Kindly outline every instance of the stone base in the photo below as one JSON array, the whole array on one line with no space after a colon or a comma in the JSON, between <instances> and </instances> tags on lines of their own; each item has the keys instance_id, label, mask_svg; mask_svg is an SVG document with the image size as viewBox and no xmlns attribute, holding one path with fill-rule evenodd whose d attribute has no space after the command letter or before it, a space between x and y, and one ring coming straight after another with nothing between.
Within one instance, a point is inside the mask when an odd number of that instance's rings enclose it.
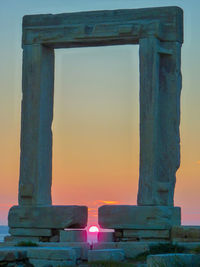
<instances>
[{"instance_id":1,"label":"stone base","mask_svg":"<svg viewBox=\"0 0 200 267\"><path fill-rule=\"evenodd\" d=\"M125 255L123 249L104 249L100 250L89 250L88 253L88 261L89 263L97 261L114 261L119 262L124 260L125 259Z\"/></svg>"},{"instance_id":2,"label":"stone base","mask_svg":"<svg viewBox=\"0 0 200 267\"><path fill-rule=\"evenodd\" d=\"M58 248L54 247L46 247L41 248L40 247L36 248L29 248L27 251L27 256L29 260L30 263L37 267L52 266L56 267L59 266L76 266L77 260L80 259L80 250L79 250L75 248L66 248L62 247Z\"/></svg>"},{"instance_id":3,"label":"stone base","mask_svg":"<svg viewBox=\"0 0 200 267\"><path fill-rule=\"evenodd\" d=\"M10 236L6 236L4 239L5 242L19 242L23 241L42 242L87 242L87 232L86 230L78 229L70 230L46 229L42 229L36 228L38 229L24 228L10 228L9 230Z\"/></svg>"},{"instance_id":4,"label":"stone base","mask_svg":"<svg viewBox=\"0 0 200 267\"><path fill-rule=\"evenodd\" d=\"M97 239L98 237L98 242L113 242L115 241L114 236L114 232L98 232Z\"/></svg>"},{"instance_id":5,"label":"stone base","mask_svg":"<svg viewBox=\"0 0 200 267\"><path fill-rule=\"evenodd\" d=\"M16 243L25 242L29 242L36 243L41 241L40 237L34 236L13 236L9 235L4 237L4 242L11 242Z\"/></svg>"},{"instance_id":6,"label":"stone base","mask_svg":"<svg viewBox=\"0 0 200 267\"><path fill-rule=\"evenodd\" d=\"M161 266L170 267L185 266L189 266L198 267L199 265L200 259L200 255L188 254L163 254L159 255L149 255L147 258L147 266L150 267Z\"/></svg>"},{"instance_id":7,"label":"stone base","mask_svg":"<svg viewBox=\"0 0 200 267\"><path fill-rule=\"evenodd\" d=\"M137 229L144 230L148 229L155 230L169 229L173 226L180 225L181 223L181 210L179 207L161 206L143 206L121 205L104 205L99 208L98 213L98 220L99 224L102 228L109 229Z\"/></svg>"},{"instance_id":8,"label":"stone base","mask_svg":"<svg viewBox=\"0 0 200 267\"><path fill-rule=\"evenodd\" d=\"M13 236L27 236L44 237L51 237L53 234L51 229L42 229L26 228L9 228L9 233Z\"/></svg>"},{"instance_id":9,"label":"stone base","mask_svg":"<svg viewBox=\"0 0 200 267\"><path fill-rule=\"evenodd\" d=\"M60 242L60 238L59 235L55 235L50 237L44 236L17 236L9 235L4 237L4 242L12 242L16 243L23 242L34 242L32 243L39 242L51 242L55 243L56 242Z\"/></svg>"},{"instance_id":10,"label":"stone base","mask_svg":"<svg viewBox=\"0 0 200 267\"><path fill-rule=\"evenodd\" d=\"M60 233L60 242L87 242L87 231L85 230L61 230Z\"/></svg>"},{"instance_id":11,"label":"stone base","mask_svg":"<svg viewBox=\"0 0 200 267\"><path fill-rule=\"evenodd\" d=\"M173 226L171 230L171 241L174 242L200 242L200 226Z\"/></svg>"},{"instance_id":12,"label":"stone base","mask_svg":"<svg viewBox=\"0 0 200 267\"><path fill-rule=\"evenodd\" d=\"M55 229L76 228L85 228L87 224L87 220L88 212L86 206L14 206L9 210L8 220L8 224L10 228L14 228L45 229Z\"/></svg>"},{"instance_id":13,"label":"stone base","mask_svg":"<svg viewBox=\"0 0 200 267\"><path fill-rule=\"evenodd\" d=\"M30 259L29 261L33 266L42 267L48 266L53 267L65 267L70 266L68 267L77 266L76 263L76 262L69 260L68 261L62 260L57 260L41 259Z\"/></svg>"},{"instance_id":14,"label":"stone base","mask_svg":"<svg viewBox=\"0 0 200 267\"><path fill-rule=\"evenodd\" d=\"M144 230L122 230L117 229L114 233L114 240L115 242L126 241L138 241L142 242L149 241L158 241L156 242L165 241L169 241L170 239L170 230L148 230L150 229Z\"/></svg>"},{"instance_id":15,"label":"stone base","mask_svg":"<svg viewBox=\"0 0 200 267\"><path fill-rule=\"evenodd\" d=\"M93 246L93 251L96 250L116 249L121 249L124 251L125 255L126 258L133 259L140 254L149 251L149 244L146 242L100 242L98 243L94 243Z\"/></svg>"},{"instance_id":16,"label":"stone base","mask_svg":"<svg viewBox=\"0 0 200 267\"><path fill-rule=\"evenodd\" d=\"M88 251L90 248L90 244L86 242L63 242L51 243L47 243L41 242L37 244L41 247L58 247L56 248L63 247L67 247L76 248L74 249L80 248L81 258L81 259L86 260L87 260L88 256Z\"/></svg>"},{"instance_id":17,"label":"stone base","mask_svg":"<svg viewBox=\"0 0 200 267\"><path fill-rule=\"evenodd\" d=\"M30 259L34 259L59 260L66 260L76 261L76 259L80 258L80 252L74 248L65 247L67 248L62 247L58 248L52 247L44 247L40 248L38 247L36 248L29 248L27 252L27 257Z\"/></svg>"},{"instance_id":18,"label":"stone base","mask_svg":"<svg viewBox=\"0 0 200 267\"><path fill-rule=\"evenodd\" d=\"M38 247L39 248L44 247L51 247L59 249L60 248L74 248L76 251L77 253L77 249L79 250L81 259L86 260L87 260L88 256L88 251L90 248L90 244L85 242L37 242ZM10 248L9 249L14 247L15 249L16 247L16 241L12 241L8 242L0 242L0 252L2 247L4 249ZM19 247L19 249L24 249L26 250L27 248L31 249L31 247ZM37 248L37 247L35 248L36 250Z\"/></svg>"},{"instance_id":19,"label":"stone base","mask_svg":"<svg viewBox=\"0 0 200 267\"><path fill-rule=\"evenodd\" d=\"M59 252L59 249L68 248L74 248L78 259L81 258L81 260L86 261L88 260L88 253L91 249L91 247L88 243L82 242L83 243L75 242L57 242L59 243L38 242L38 247L33 248L31 247L16 247L16 243L6 243L0 242L0 252L1 256L4 251L8 251L10 256L12 256L9 251L13 249L16 250L24 251L26 258L27 256L27 251L32 250L40 250L43 248L47 248L48 250L51 248ZM148 252L151 246L162 244L172 244L169 242L157 242L103 242L95 243L91 246L93 250L116 249L122 249L125 254L125 258L131 259L135 259L135 257L144 252ZM200 246L200 242L174 242L177 246L185 247L185 253L193 253L198 250ZM6 257L7 260L7 255L3 259ZM20 254L15 254L18 255ZM58 256L57 259L58 261Z\"/></svg>"}]
</instances>

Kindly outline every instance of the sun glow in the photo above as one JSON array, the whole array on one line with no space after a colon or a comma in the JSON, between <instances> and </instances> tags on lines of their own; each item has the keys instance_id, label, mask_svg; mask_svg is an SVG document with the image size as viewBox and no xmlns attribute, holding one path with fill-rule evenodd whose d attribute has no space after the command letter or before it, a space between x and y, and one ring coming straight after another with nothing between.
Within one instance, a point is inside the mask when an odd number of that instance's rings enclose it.
<instances>
[{"instance_id":1,"label":"sun glow","mask_svg":"<svg viewBox=\"0 0 200 267\"><path fill-rule=\"evenodd\" d=\"M90 226L89 231L89 232L94 233L95 232L99 232L99 228L96 226Z\"/></svg>"}]
</instances>

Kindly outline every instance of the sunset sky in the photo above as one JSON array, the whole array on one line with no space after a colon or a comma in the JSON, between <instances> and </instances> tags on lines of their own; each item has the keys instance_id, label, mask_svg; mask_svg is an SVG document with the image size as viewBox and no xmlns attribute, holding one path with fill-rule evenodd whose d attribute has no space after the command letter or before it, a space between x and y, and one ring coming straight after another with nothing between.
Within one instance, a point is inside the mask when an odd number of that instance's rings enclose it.
<instances>
[{"instance_id":1,"label":"sunset sky","mask_svg":"<svg viewBox=\"0 0 200 267\"><path fill-rule=\"evenodd\" d=\"M80 204L89 206L89 224L97 224L97 207L106 204L136 204L139 172L139 68L138 45L121 46L89 48L60 49L55 51L56 58L55 69L55 87L53 133L53 183L52 190L53 204L62 205ZM7 216L9 208L17 202L19 171L20 140L21 82L22 48L21 50L22 20L23 15L32 14L63 13L80 11L150 7L176 5L182 7L184 11L184 43L182 49L182 64L183 84L181 100L181 166L177 173L177 181L175 193L175 205L182 207L182 224L200 224L200 100L200 23L199 16L200 0L153 0L27 0L0 0L0 121L1 125L0 140L1 156L0 165L0 224L7 224Z\"/></svg>"}]
</instances>

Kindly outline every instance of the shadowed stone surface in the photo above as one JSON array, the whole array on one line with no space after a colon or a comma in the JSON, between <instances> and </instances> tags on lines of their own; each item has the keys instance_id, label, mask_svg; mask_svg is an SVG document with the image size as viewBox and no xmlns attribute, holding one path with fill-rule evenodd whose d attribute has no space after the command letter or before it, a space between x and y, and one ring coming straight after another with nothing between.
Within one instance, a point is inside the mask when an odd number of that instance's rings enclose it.
<instances>
[{"instance_id":1,"label":"shadowed stone surface","mask_svg":"<svg viewBox=\"0 0 200 267\"><path fill-rule=\"evenodd\" d=\"M76 251L74 248L64 248L47 247L45 248L32 248L28 249L27 256L28 254L28 258L37 259L56 260L70 260L75 262L77 258Z\"/></svg>"},{"instance_id":2,"label":"shadowed stone surface","mask_svg":"<svg viewBox=\"0 0 200 267\"><path fill-rule=\"evenodd\" d=\"M160 255L151 255L147 257L147 267L163 266L168 267L188 266L197 267L199 266L200 259L200 255L186 254L164 254Z\"/></svg>"},{"instance_id":3,"label":"shadowed stone surface","mask_svg":"<svg viewBox=\"0 0 200 267\"><path fill-rule=\"evenodd\" d=\"M90 248L90 247L89 243L83 242L37 242L37 243L39 247L37 248L47 247L60 249L58 248L71 248L75 249L77 257L79 258L79 257L84 260L87 260L88 256L88 251ZM1 243L0 241L0 250L1 248L10 250L10 248L11 246L13 250L13 245L17 250L16 243L16 242ZM23 247L22 250L27 251L29 248L32 249L31 247Z\"/></svg>"},{"instance_id":4,"label":"shadowed stone surface","mask_svg":"<svg viewBox=\"0 0 200 267\"><path fill-rule=\"evenodd\" d=\"M15 206L10 209L8 217L8 221L9 227L14 228L47 228L47 229L51 228L55 229L74 228L85 228L87 224L87 207L83 206L51 206L31 207L19 206Z\"/></svg>"},{"instance_id":5,"label":"shadowed stone surface","mask_svg":"<svg viewBox=\"0 0 200 267\"><path fill-rule=\"evenodd\" d=\"M97 235L98 241L99 242L114 242L114 232L98 232L98 237Z\"/></svg>"},{"instance_id":6,"label":"shadowed stone surface","mask_svg":"<svg viewBox=\"0 0 200 267\"><path fill-rule=\"evenodd\" d=\"M44 247L69 247L73 248L77 249L76 248L80 249L81 257L82 259L87 260L88 256L88 251L90 248L90 247L89 243L85 242L62 242L52 243L54 242L50 243L41 242L37 244L39 244L39 246Z\"/></svg>"},{"instance_id":7,"label":"shadowed stone surface","mask_svg":"<svg viewBox=\"0 0 200 267\"><path fill-rule=\"evenodd\" d=\"M13 261L20 260L27 258L27 251L25 249L19 248L0 248L0 262L5 261L9 262Z\"/></svg>"},{"instance_id":8,"label":"shadowed stone surface","mask_svg":"<svg viewBox=\"0 0 200 267\"><path fill-rule=\"evenodd\" d=\"M39 242L40 240L41 239L37 236L18 236L8 235L10 236L5 236L4 238L4 242L12 242L16 243L23 242Z\"/></svg>"},{"instance_id":9,"label":"shadowed stone surface","mask_svg":"<svg viewBox=\"0 0 200 267\"><path fill-rule=\"evenodd\" d=\"M134 258L138 255L145 252L149 251L149 247L147 242L102 242L100 243L94 243L93 248L93 249L97 250L102 249L121 249L124 251L125 255L125 257L130 258Z\"/></svg>"},{"instance_id":10,"label":"shadowed stone surface","mask_svg":"<svg viewBox=\"0 0 200 267\"><path fill-rule=\"evenodd\" d=\"M26 228L10 228L9 231L10 234L14 236L36 236L34 237L41 236L50 236L48 237L52 236L52 232L51 229L36 229L32 228L34 229Z\"/></svg>"},{"instance_id":11,"label":"shadowed stone surface","mask_svg":"<svg viewBox=\"0 0 200 267\"><path fill-rule=\"evenodd\" d=\"M171 230L171 240L174 242L200 242L200 226L173 226Z\"/></svg>"},{"instance_id":12,"label":"shadowed stone surface","mask_svg":"<svg viewBox=\"0 0 200 267\"><path fill-rule=\"evenodd\" d=\"M87 231L85 230L61 230L60 233L60 242L87 242Z\"/></svg>"},{"instance_id":13,"label":"shadowed stone surface","mask_svg":"<svg viewBox=\"0 0 200 267\"><path fill-rule=\"evenodd\" d=\"M44 259L46 260L42 259L30 259L30 263L34 265L34 267L60 267L73 266L77 266L75 262L70 260L50 260Z\"/></svg>"},{"instance_id":14,"label":"shadowed stone surface","mask_svg":"<svg viewBox=\"0 0 200 267\"><path fill-rule=\"evenodd\" d=\"M170 238L170 230L153 230L149 229L145 230L121 230L117 229L119 230L115 230L114 237L115 235L115 241L159 241L157 242L162 241L169 240Z\"/></svg>"},{"instance_id":15,"label":"shadowed stone surface","mask_svg":"<svg viewBox=\"0 0 200 267\"><path fill-rule=\"evenodd\" d=\"M88 253L88 262L101 261L117 261L119 262L124 260L125 256L123 249L104 249L100 250L89 250Z\"/></svg>"},{"instance_id":16,"label":"shadowed stone surface","mask_svg":"<svg viewBox=\"0 0 200 267\"><path fill-rule=\"evenodd\" d=\"M170 229L172 225L180 225L181 221L180 207L155 206L142 206L120 205L107 205L101 206L98 210L98 220L99 224L102 228L113 229Z\"/></svg>"}]
</instances>

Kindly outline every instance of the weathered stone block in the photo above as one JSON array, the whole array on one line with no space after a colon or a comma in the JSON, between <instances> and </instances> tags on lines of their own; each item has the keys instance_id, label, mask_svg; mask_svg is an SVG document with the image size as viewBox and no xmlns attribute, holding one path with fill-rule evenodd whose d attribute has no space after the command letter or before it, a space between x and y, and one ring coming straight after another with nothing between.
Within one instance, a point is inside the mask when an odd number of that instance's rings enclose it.
<instances>
[{"instance_id":1,"label":"weathered stone block","mask_svg":"<svg viewBox=\"0 0 200 267\"><path fill-rule=\"evenodd\" d=\"M114 240L114 232L98 232L98 242L113 242Z\"/></svg>"},{"instance_id":2,"label":"weathered stone block","mask_svg":"<svg viewBox=\"0 0 200 267\"><path fill-rule=\"evenodd\" d=\"M174 191L176 180L176 172L180 164L180 136L179 132L180 116L181 71L181 43L177 42L161 42L154 36L140 39L139 53L140 57L140 171L137 204L143 206L147 205L158 206L174 206Z\"/></svg>"},{"instance_id":3,"label":"weathered stone block","mask_svg":"<svg viewBox=\"0 0 200 267\"><path fill-rule=\"evenodd\" d=\"M123 249L103 249L101 250L89 250L88 253L88 262L99 261L123 261L125 257L125 255Z\"/></svg>"},{"instance_id":4,"label":"weathered stone block","mask_svg":"<svg viewBox=\"0 0 200 267\"><path fill-rule=\"evenodd\" d=\"M0 262L5 261L9 262L25 259L27 258L27 253L25 249L19 248L13 247L15 248L0 248Z\"/></svg>"},{"instance_id":5,"label":"weathered stone block","mask_svg":"<svg viewBox=\"0 0 200 267\"><path fill-rule=\"evenodd\" d=\"M102 249L123 249L124 253L125 253L125 257L130 258L134 258L138 255L145 252L149 251L149 247L147 242L102 242L100 243L94 243L93 245L93 249L97 250Z\"/></svg>"},{"instance_id":6,"label":"weathered stone block","mask_svg":"<svg viewBox=\"0 0 200 267\"><path fill-rule=\"evenodd\" d=\"M173 226L171 230L171 240L175 242L200 242L200 226Z\"/></svg>"},{"instance_id":7,"label":"weathered stone block","mask_svg":"<svg viewBox=\"0 0 200 267\"><path fill-rule=\"evenodd\" d=\"M87 231L85 230L61 230L60 233L60 242L87 242Z\"/></svg>"},{"instance_id":8,"label":"weathered stone block","mask_svg":"<svg viewBox=\"0 0 200 267\"><path fill-rule=\"evenodd\" d=\"M177 242L176 241L172 242L173 244L181 246L185 248L186 250L186 252L191 253L191 251L195 251L196 250L198 251L200 246L200 242L195 242L197 241L193 242Z\"/></svg>"},{"instance_id":9,"label":"weathered stone block","mask_svg":"<svg viewBox=\"0 0 200 267\"><path fill-rule=\"evenodd\" d=\"M170 232L169 230L153 230L149 229L145 230L123 230L119 229L121 230L115 230L114 237L115 235L115 241L155 241L169 240Z\"/></svg>"},{"instance_id":10,"label":"weathered stone block","mask_svg":"<svg viewBox=\"0 0 200 267\"><path fill-rule=\"evenodd\" d=\"M72 266L76 266L76 263L73 261L69 260L65 261L67 260L54 260L34 259L30 259L29 262L34 265L32 266L39 267L59 267L57 266L61 267Z\"/></svg>"},{"instance_id":11,"label":"weathered stone block","mask_svg":"<svg viewBox=\"0 0 200 267\"><path fill-rule=\"evenodd\" d=\"M113 229L156 229L154 230L163 229L170 229L174 225L180 225L181 221L180 207L155 206L142 206L120 205L106 205L100 207L98 211L98 220L99 224L102 228Z\"/></svg>"},{"instance_id":12,"label":"weathered stone block","mask_svg":"<svg viewBox=\"0 0 200 267\"><path fill-rule=\"evenodd\" d=\"M44 236L48 237L52 236L52 232L51 229L42 229L26 228L9 228L9 233L13 236L25 236L44 237Z\"/></svg>"},{"instance_id":13,"label":"weathered stone block","mask_svg":"<svg viewBox=\"0 0 200 267\"><path fill-rule=\"evenodd\" d=\"M165 239L169 238L169 230L123 230L123 236L126 237L133 237L150 238L167 238Z\"/></svg>"},{"instance_id":14,"label":"weathered stone block","mask_svg":"<svg viewBox=\"0 0 200 267\"><path fill-rule=\"evenodd\" d=\"M39 43L57 48L64 47L74 47L117 44L117 43L124 44L137 43L139 38L144 38L151 34L156 36L163 41L183 41L183 31L182 27L183 21L183 11L177 7L160 7L158 8L134 9L84 12L60 14L52 15L53 14L39 15L28 15L23 18L23 45ZM151 24L157 24L156 30L152 29Z\"/></svg>"},{"instance_id":15,"label":"weathered stone block","mask_svg":"<svg viewBox=\"0 0 200 267\"><path fill-rule=\"evenodd\" d=\"M8 220L8 224L10 228L41 228L54 229L75 228L85 228L87 224L87 206L37 206L39 207L33 206L14 206L9 210Z\"/></svg>"},{"instance_id":16,"label":"weathered stone block","mask_svg":"<svg viewBox=\"0 0 200 267\"><path fill-rule=\"evenodd\" d=\"M38 243L40 247L57 247L55 248L63 247L67 247L74 248L76 252L78 258L80 257L81 259L86 260L87 260L88 256L88 251L90 248L90 247L89 243L83 242L60 242L52 243L54 242L49 243L45 242L41 242L39 243ZM77 252L77 250L80 251L80 256Z\"/></svg>"},{"instance_id":17,"label":"weathered stone block","mask_svg":"<svg viewBox=\"0 0 200 267\"><path fill-rule=\"evenodd\" d=\"M12 242L16 243L21 242L38 242L40 241L40 237L34 236L5 236L4 238L4 242Z\"/></svg>"},{"instance_id":18,"label":"weathered stone block","mask_svg":"<svg viewBox=\"0 0 200 267\"><path fill-rule=\"evenodd\" d=\"M187 266L198 267L199 265L200 259L200 255L186 254L161 254L159 255L151 255L147 257L147 265L148 267L163 266L168 267Z\"/></svg>"},{"instance_id":19,"label":"weathered stone block","mask_svg":"<svg viewBox=\"0 0 200 267\"><path fill-rule=\"evenodd\" d=\"M41 248L37 247L38 248L29 248L27 252L27 254L28 258L35 259L55 260L68 260L73 261L75 262L77 258L76 251L76 250L72 248L56 247L45 247Z\"/></svg>"},{"instance_id":20,"label":"weathered stone block","mask_svg":"<svg viewBox=\"0 0 200 267\"><path fill-rule=\"evenodd\" d=\"M49 242L59 242L60 240L60 236L59 235L55 235L49 238Z\"/></svg>"},{"instance_id":21,"label":"weathered stone block","mask_svg":"<svg viewBox=\"0 0 200 267\"><path fill-rule=\"evenodd\" d=\"M52 172L52 132L51 128L53 116L53 103L54 81L54 50L42 45L27 45L23 47L23 50L22 95L23 93L22 102L21 133L21 140L20 169L19 192L18 198L19 202L19 205L52 205L51 196Z\"/></svg>"}]
</instances>

